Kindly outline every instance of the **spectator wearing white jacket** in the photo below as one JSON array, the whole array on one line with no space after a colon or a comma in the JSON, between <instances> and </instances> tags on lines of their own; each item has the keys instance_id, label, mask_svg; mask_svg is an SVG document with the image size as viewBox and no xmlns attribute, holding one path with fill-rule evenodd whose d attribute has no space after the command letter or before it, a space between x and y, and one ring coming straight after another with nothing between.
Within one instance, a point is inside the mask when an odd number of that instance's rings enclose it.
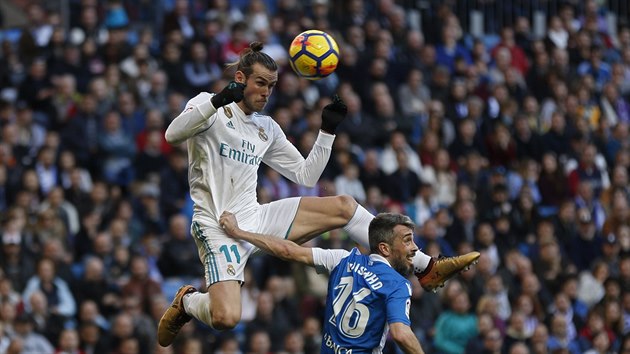
<instances>
[{"instance_id":1,"label":"spectator wearing white jacket","mask_svg":"<svg viewBox=\"0 0 630 354\"><path fill-rule=\"evenodd\" d=\"M34 292L41 291L46 295L51 312L58 315L66 317L71 317L75 315L76 311L76 303L67 283L62 279L56 276L56 272L54 263L51 259L43 258L38 262L37 267L36 274L29 279L23 292L23 299L29 299ZM27 313L31 311L30 304L26 301L24 305Z\"/></svg>"}]
</instances>

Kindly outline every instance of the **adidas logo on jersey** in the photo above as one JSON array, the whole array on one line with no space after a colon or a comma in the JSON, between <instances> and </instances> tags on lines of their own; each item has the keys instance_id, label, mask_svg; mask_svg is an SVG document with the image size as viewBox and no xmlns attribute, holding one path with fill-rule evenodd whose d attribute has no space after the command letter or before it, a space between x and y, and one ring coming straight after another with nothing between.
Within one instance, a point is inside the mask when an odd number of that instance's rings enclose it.
<instances>
[{"instance_id":1,"label":"adidas logo on jersey","mask_svg":"<svg viewBox=\"0 0 630 354\"><path fill-rule=\"evenodd\" d=\"M228 121L228 123L226 125L228 128L235 129L234 125L233 125L232 121Z\"/></svg>"}]
</instances>

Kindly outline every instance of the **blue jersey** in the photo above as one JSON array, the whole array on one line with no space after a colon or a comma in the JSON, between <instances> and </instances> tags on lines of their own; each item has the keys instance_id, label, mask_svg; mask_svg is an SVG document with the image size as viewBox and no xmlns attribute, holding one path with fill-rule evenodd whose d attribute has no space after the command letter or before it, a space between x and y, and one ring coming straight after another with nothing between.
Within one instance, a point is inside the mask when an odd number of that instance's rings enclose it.
<instances>
[{"instance_id":1,"label":"blue jersey","mask_svg":"<svg viewBox=\"0 0 630 354\"><path fill-rule=\"evenodd\" d=\"M330 271L330 278L328 288L321 353L341 354L382 353L390 323L399 322L410 326L409 314L411 291L411 283L391 267L385 258L377 254L363 255L356 248L351 251L314 249L313 253L315 264L319 271L324 269Z\"/></svg>"}]
</instances>

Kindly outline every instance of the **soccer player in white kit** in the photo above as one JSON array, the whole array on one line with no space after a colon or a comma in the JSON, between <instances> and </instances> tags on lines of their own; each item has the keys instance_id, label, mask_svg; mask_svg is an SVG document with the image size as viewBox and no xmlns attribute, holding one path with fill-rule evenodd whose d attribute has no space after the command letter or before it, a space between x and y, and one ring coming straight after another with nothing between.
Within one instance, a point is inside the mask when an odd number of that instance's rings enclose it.
<instances>
[{"instance_id":1,"label":"soccer player in white kit","mask_svg":"<svg viewBox=\"0 0 630 354\"><path fill-rule=\"evenodd\" d=\"M234 328L241 319L240 287L243 280L243 270L248 257L255 249L249 244L229 238L218 223L223 210L229 210L237 217L243 230L285 238L302 243L326 231L343 227L356 242L368 248L368 226L374 216L349 196L289 198L259 205L256 197L257 173L260 163L264 163L294 182L306 186L315 186L329 159L337 125L346 117L346 105L337 97L323 109L321 130L306 160L287 138L279 126L271 117L257 113L263 110L278 79L278 67L273 59L261 51L262 43L254 42L240 54L233 80L218 94L203 92L188 101L183 111L171 122L166 132L166 140L172 144L187 143L189 162L189 181L194 210L191 228L205 271L208 294L199 292L190 285L181 286L158 326L158 343L163 346L170 345L183 325L193 317L216 329L222 330ZM480 253L474 252L456 257L433 259L420 251L414 258L415 271L425 289L433 290L478 259Z\"/></svg>"}]
</instances>

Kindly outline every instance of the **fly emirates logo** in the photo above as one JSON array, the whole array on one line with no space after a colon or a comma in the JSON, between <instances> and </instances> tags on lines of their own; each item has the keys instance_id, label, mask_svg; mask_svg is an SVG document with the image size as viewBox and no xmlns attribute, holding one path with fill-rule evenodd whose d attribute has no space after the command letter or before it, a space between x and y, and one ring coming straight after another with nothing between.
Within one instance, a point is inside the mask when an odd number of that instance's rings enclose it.
<instances>
[{"instance_id":1,"label":"fly emirates logo","mask_svg":"<svg viewBox=\"0 0 630 354\"><path fill-rule=\"evenodd\" d=\"M253 165L258 166L262 161L262 157L255 155L256 146L250 142L243 139L239 148L233 147L226 143L220 143L219 150L220 156L234 160L242 163L248 165Z\"/></svg>"}]
</instances>

